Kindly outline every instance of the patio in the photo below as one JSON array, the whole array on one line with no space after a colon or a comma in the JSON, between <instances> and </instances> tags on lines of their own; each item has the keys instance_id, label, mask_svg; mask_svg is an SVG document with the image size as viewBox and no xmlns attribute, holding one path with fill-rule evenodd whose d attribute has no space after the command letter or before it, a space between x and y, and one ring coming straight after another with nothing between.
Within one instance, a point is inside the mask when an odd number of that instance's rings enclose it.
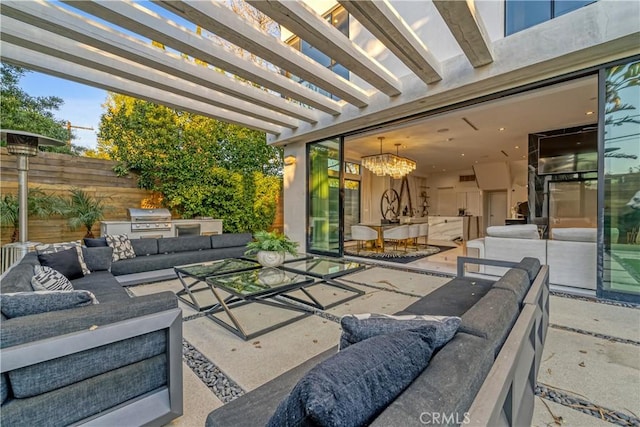
<instances>
[{"instance_id":1,"label":"patio","mask_svg":"<svg viewBox=\"0 0 640 427\"><path fill-rule=\"evenodd\" d=\"M449 278L410 271L404 266L372 265L365 270L344 277L341 282L362 289L366 293L358 298L324 311L317 310L314 315L249 341L242 340L182 303L184 344L184 415L170 424L174 426L202 426L208 413L239 395L254 389L319 353L337 344L341 332L337 320L343 314L368 312L393 313L447 282ZM550 297L550 323L538 383L538 389L532 426L561 425L589 426L616 423L623 425L637 425L640 412L640 331L640 308L614 303L607 303L555 294ZM282 320L283 314L268 307L249 305L242 314L249 328ZM179 291L182 287L178 280L129 287L131 294L142 295L166 290ZM345 298L340 289L320 285L315 292L325 302Z\"/></svg>"}]
</instances>

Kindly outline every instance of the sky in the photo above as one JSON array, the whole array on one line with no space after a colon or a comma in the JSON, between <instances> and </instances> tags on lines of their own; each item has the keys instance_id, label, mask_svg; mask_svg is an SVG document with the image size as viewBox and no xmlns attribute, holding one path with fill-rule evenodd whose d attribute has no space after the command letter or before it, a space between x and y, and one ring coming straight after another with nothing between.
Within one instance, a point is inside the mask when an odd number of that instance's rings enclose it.
<instances>
[{"instance_id":1,"label":"sky","mask_svg":"<svg viewBox=\"0 0 640 427\"><path fill-rule=\"evenodd\" d=\"M88 148L97 148L97 133L99 128L100 118L103 111L102 104L106 101L107 95L106 91L34 71L29 71L21 78L19 85L25 92L32 96L57 96L64 100L62 107L54 113L57 119L70 121L72 126L93 127L94 130L72 129L76 137L71 143Z\"/></svg>"}]
</instances>

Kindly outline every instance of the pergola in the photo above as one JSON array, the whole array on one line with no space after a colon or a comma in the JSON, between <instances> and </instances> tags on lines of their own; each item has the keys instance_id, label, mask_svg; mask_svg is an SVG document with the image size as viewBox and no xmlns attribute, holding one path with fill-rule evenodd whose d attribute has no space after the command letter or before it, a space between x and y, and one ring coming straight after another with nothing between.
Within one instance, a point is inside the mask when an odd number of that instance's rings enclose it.
<instances>
[{"instance_id":1,"label":"pergola","mask_svg":"<svg viewBox=\"0 0 640 427\"><path fill-rule=\"evenodd\" d=\"M637 48L637 24L629 24L627 20L617 27L581 35L582 42L577 41L574 28L562 29L560 36L571 33L571 38L552 43L548 40L504 38L491 42L473 2L433 0L433 5L463 53L445 61L438 60L429 49L430 40L423 42L388 1L339 1L351 15L403 63L412 73L397 77L302 1L248 0L252 5L342 65L367 84L366 88L344 79L275 37L257 29L219 1L183 0L153 0L155 4L274 65L268 68L236 54L210 39L175 23L140 4L129 1L62 1L65 7L41 0L31 1L2 1L1 55L3 61L92 86L128 95L266 132L271 142L282 143L307 141L336 134L460 101L500 88L522 84L556 72L587 66L596 54L617 57ZM336 101L289 78L278 70L285 70L340 98ZM603 4L582 12L588 18L613 5ZM181 53L206 62L208 67L183 58ZM156 48L148 40L162 43L167 49ZM594 47L586 54L580 44Z\"/></svg>"}]
</instances>

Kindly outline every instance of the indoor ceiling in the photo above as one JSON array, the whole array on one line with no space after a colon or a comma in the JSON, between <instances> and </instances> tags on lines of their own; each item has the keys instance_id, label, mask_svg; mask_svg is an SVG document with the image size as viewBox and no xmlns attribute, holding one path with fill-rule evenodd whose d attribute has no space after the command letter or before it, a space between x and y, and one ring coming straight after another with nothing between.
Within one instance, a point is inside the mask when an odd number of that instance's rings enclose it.
<instances>
[{"instance_id":1,"label":"indoor ceiling","mask_svg":"<svg viewBox=\"0 0 640 427\"><path fill-rule=\"evenodd\" d=\"M363 156L380 153L380 143L377 137L383 137L383 152L396 153L395 143L400 143L399 154L416 160L418 167L414 174L425 175L447 171L470 170L475 163L486 163L500 161L513 161L527 159L528 134L589 124L597 122L597 77L596 75L508 97L438 115L346 138L345 143L346 158L356 160Z\"/></svg>"}]
</instances>

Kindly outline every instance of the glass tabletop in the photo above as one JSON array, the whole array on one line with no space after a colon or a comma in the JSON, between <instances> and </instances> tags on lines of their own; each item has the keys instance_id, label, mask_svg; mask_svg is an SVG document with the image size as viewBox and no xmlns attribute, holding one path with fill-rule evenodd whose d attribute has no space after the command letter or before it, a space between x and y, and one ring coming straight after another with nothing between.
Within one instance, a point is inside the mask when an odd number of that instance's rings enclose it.
<instances>
[{"instance_id":1,"label":"glass tabletop","mask_svg":"<svg viewBox=\"0 0 640 427\"><path fill-rule=\"evenodd\" d=\"M265 294L281 293L290 290L302 287L307 284L313 283L314 279L310 277L293 272L287 271L277 268L262 268L241 272L218 276L208 277L205 282L215 287L220 288L236 296L243 298Z\"/></svg>"},{"instance_id":2,"label":"glass tabletop","mask_svg":"<svg viewBox=\"0 0 640 427\"><path fill-rule=\"evenodd\" d=\"M313 259L308 259L290 262L285 264L281 268L320 278L334 278L360 270L365 268L365 264L362 264L355 262L342 259L320 258L311 258Z\"/></svg>"},{"instance_id":3,"label":"glass tabletop","mask_svg":"<svg viewBox=\"0 0 640 427\"><path fill-rule=\"evenodd\" d=\"M175 271L182 274L194 277L203 281L207 277L260 268L260 265L254 261L243 259L229 258L231 259L225 259L200 263L178 266L175 267Z\"/></svg>"},{"instance_id":4,"label":"glass tabletop","mask_svg":"<svg viewBox=\"0 0 640 427\"><path fill-rule=\"evenodd\" d=\"M292 255L288 253L285 253L285 258L284 263L288 263L301 260L313 258L313 256L305 253L297 253L296 255ZM245 255L240 258L243 259L257 262L257 257L256 253L251 255Z\"/></svg>"}]
</instances>

